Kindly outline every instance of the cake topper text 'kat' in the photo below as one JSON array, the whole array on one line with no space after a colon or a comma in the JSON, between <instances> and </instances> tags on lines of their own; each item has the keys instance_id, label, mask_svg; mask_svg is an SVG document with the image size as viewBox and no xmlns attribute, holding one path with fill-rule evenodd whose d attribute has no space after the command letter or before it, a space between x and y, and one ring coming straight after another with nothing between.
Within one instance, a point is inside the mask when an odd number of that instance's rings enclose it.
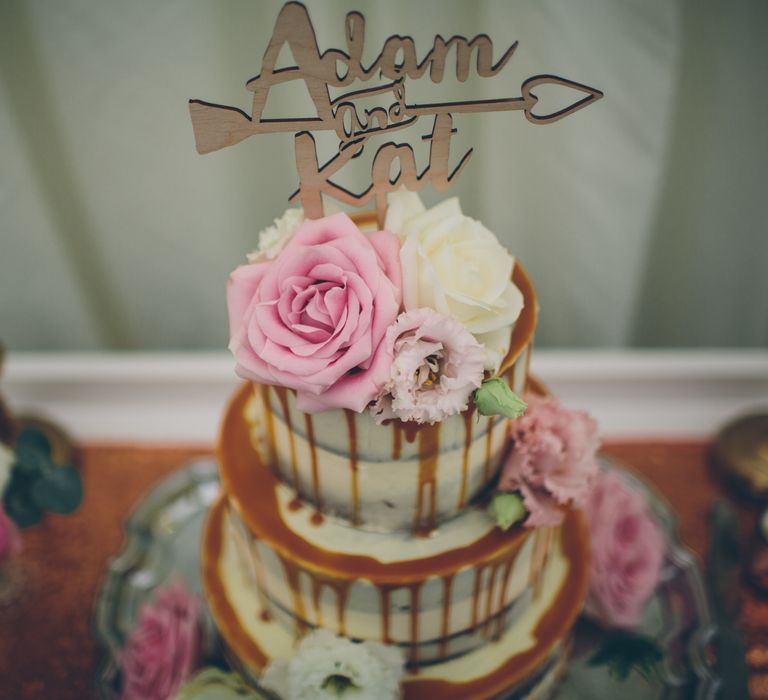
<instances>
[{"instance_id":1,"label":"cake topper text 'kat'","mask_svg":"<svg viewBox=\"0 0 768 700\"><path fill-rule=\"evenodd\" d=\"M469 77L471 57L475 54L477 76L493 77L502 71L518 46L515 41L495 63L491 39L483 33L470 40L458 35L447 39L437 35L429 52L418 62L414 40L410 36L390 35L377 58L367 67L362 64L366 21L360 13L350 12L344 21L347 52L332 48L321 54L308 13L303 4L290 1L281 9L263 60L261 74L247 82L247 88L254 93L251 117L237 108L190 100L190 109L197 149L201 155L233 145L254 134L294 132L299 188L290 198L291 203L300 200L307 217L316 218L323 216L322 193L352 206L365 206L374 195L381 225L384 213L386 193L404 186L415 192L430 182L436 191L447 191L464 168L473 150L468 150L452 170L449 166L451 136L455 131L452 115L456 113L522 110L526 118L534 124L550 124L603 97L599 90L553 75L537 75L523 81L519 97L421 104L406 101L405 79L419 79L427 74L435 84L443 80L449 53L455 47L455 74L460 83ZM429 163L419 174L411 145L389 141L379 147L373 160L370 186L356 194L329 179L353 158L360 156L369 138L411 127L420 117L434 117L431 132L421 137L430 142ZM304 81L316 109L316 117L276 119L261 118L271 86L296 80ZM549 83L573 89L585 95L571 105L550 114L533 114L537 99L533 89ZM339 152L320 166L315 143L311 131L333 130L339 138ZM391 106L362 109L355 101L391 93ZM328 87L340 88L377 79L376 86L353 90L332 99ZM297 65L278 69L276 63L282 47L287 44ZM395 160L399 170L393 178L391 174Z\"/></svg>"}]
</instances>

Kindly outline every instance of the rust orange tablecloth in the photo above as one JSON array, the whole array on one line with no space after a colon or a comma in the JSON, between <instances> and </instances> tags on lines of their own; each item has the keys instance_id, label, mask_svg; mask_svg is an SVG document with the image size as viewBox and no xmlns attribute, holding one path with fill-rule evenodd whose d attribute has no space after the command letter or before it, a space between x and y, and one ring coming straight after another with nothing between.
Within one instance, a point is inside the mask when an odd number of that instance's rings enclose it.
<instances>
[{"instance_id":1,"label":"rust orange tablecloth","mask_svg":"<svg viewBox=\"0 0 768 700\"><path fill-rule=\"evenodd\" d=\"M23 532L24 550L16 564L24 586L13 603L0 607L0 697L21 700L33 699L80 700L94 696L94 675L100 653L91 628L92 603L107 559L120 551L123 536L122 523L137 501L159 480L193 458L211 454L204 449L183 446L155 447L84 445L80 453L85 496L79 511L73 516L50 516L41 524ZM708 471L706 442L623 442L607 444L603 451L642 475L664 495L678 514L681 539L700 556L705 556L708 544L707 514L711 504L720 494L719 486ZM760 694L760 673L753 673L755 697L768 697ZM763 611L763 623L768 629L768 613ZM749 519L745 512L745 528Z\"/></svg>"}]
</instances>

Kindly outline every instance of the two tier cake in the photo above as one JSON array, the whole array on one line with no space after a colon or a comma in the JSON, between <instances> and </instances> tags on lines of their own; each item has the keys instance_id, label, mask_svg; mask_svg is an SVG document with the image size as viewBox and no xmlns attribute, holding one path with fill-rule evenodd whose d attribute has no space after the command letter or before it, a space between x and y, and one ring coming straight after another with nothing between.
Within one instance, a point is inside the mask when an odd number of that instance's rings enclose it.
<instances>
[{"instance_id":1,"label":"two tier cake","mask_svg":"<svg viewBox=\"0 0 768 700\"><path fill-rule=\"evenodd\" d=\"M543 698L563 668L570 632L586 594L589 544L583 515L567 503L558 503L559 523L532 527L530 516L503 531L487 509L503 464L514 459L513 412L487 407L480 392L496 392L502 379L506 396L525 396L538 388L528 375L537 311L535 292L525 272L484 228L461 213L454 199L426 211L414 194L398 192L392 199L383 231L377 231L375 215L334 215L307 222L294 210L262 235L260 249L231 277L229 293L231 345L240 375L249 380L234 394L223 419L218 450L223 493L209 515L203 542L203 576L207 599L232 661L256 682L271 660L288 657L300 639L317 627L356 641L374 640L401 650L406 661L405 698Z\"/></svg>"}]
</instances>

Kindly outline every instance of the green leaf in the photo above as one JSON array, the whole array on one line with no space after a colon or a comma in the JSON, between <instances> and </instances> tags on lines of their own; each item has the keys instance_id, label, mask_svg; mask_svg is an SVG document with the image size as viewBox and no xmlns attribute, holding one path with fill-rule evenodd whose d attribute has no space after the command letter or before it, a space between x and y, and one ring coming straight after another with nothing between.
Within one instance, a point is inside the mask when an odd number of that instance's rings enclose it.
<instances>
[{"instance_id":1,"label":"green leaf","mask_svg":"<svg viewBox=\"0 0 768 700\"><path fill-rule=\"evenodd\" d=\"M28 428L21 431L17 438L15 446L16 461L15 468L30 475L40 472L51 464L51 446L46 434L34 428Z\"/></svg>"},{"instance_id":2,"label":"green leaf","mask_svg":"<svg viewBox=\"0 0 768 700\"><path fill-rule=\"evenodd\" d=\"M51 456L51 445L49 440L45 433L39 429L30 427L22 430L18 435L16 441L16 448L30 449L49 457Z\"/></svg>"},{"instance_id":3,"label":"green leaf","mask_svg":"<svg viewBox=\"0 0 768 700\"><path fill-rule=\"evenodd\" d=\"M499 377L494 377L485 381L481 385L474 393L474 401L477 407L479 414L484 416L501 415L511 418L520 418L525 412L527 405L518 395L514 393L505 380Z\"/></svg>"},{"instance_id":4,"label":"green leaf","mask_svg":"<svg viewBox=\"0 0 768 700\"><path fill-rule=\"evenodd\" d=\"M62 514L72 513L78 506L82 499L82 482L79 474L73 466L62 466L44 471L31 487L30 494L32 499L37 506L46 511Z\"/></svg>"},{"instance_id":5,"label":"green leaf","mask_svg":"<svg viewBox=\"0 0 768 700\"><path fill-rule=\"evenodd\" d=\"M43 515L43 511L33 500L29 492L29 479L14 472L3 497L3 505L8 516L20 527L24 528L38 523Z\"/></svg>"},{"instance_id":6,"label":"green leaf","mask_svg":"<svg viewBox=\"0 0 768 700\"><path fill-rule=\"evenodd\" d=\"M517 493L497 493L494 496L488 508L489 514L495 519L498 526L504 531L508 530L513 524L525 517L526 511L521 496Z\"/></svg>"},{"instance_id":7,"label":"green leaf","mask_svg":"<svg viewBox=\"0 0 768 700\"><path fill-rule=\"evenodd\" d=\"M604 634L598 648L589 661L590 666L604 666L608 667L610 674L618 680L624 681L634 669L649 681L656 671L656 665L664 658L664 651L652 637L624 630L612 630Z\"/></svg>"}]
</instances>

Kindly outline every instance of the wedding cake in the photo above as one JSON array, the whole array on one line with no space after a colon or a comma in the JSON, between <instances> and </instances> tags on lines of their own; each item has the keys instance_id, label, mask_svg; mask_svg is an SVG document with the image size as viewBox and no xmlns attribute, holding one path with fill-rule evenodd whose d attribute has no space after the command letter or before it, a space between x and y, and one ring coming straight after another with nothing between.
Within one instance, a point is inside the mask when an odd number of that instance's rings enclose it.
<instances>
[{"instance_id":1,"label":"wedding cake","mask_svg":"<svg viewBox=\"0 0 768 700\"><path fill-rule=\"evenodd\" d=\"M235 106L189 101L198 153L211 153L256 135L292 132L299 187L289 199L296 205L260 234L258 248L231 275L227 292L231 347L242 383L224 413L218 448L222 495L208 517L203 539L203 579L208 603L232 663L253 680L288 700L337 696L379 699L544 697L564 669L570 632L587 594L589 548L587 525L579 509L595 471L595 425L583 414L567 412L528 375L538 309L535 291L524 269L482 223L465 215L454 197L427 210L416 193L426 186L444 194L464 169L473 151L451 153L455 116L481 112L518 112L534 125L551 124L601 99L601 91L555 75L533 75L522 82L519 95L477 100L463 91L454 100L431 102L414 98L411 85L454 77L460 89L472 72L477 79L498 76L513 57L516 41L497 54L488 35L435 37L430 48L419 55L413 37L396 34L385 39L378 56L366 46L366 18L349 11L343 24L346 49L320 50L306 6L289 1L280 10L258 74L245 85L253 94L250 115ZM266 107L273 86L305 88L314 106L306 113L276 115ZM340 183L337 173L379 139L366 182L358 192ZM542 86L572 92L578 99L549 113L535 93ZM429 143L429 161L421 167L406 137L418 122L420 139ZM338 148L324 161L313 135L316 130L338 137ZM375 204L375 211L350 216L325 210L330 199L357 210Z\"/></svg>"},{"instance_id":2,"label":"wedding cake","mask_svg":"<svg viewBox=\"0 0 768 700\"><path fill-rule=\"evenodd\" d=\"M243 384L233 396L222 422L218 452L223 493L209 515L203 542L203 576L207 600L233 664L258 683L264 668L276 659L289 657L300 639L316 627L356 641L374 641L400 650L406 661L405 698L460 698L543 697L563 670L570 632L587 592L589 545L584 516L573 506L587 481L559 466L575 482L555 499L540 482L515 477L515 465L537 439L534 429L516 437L515 423L542 389L528 374L538 307L534 289L524 269L480 223L463 215L455 198L426 211L415 193L392 194L384 227L378 231L375 215L335 214L311 221L294 209L261 234L259 249L229 278L228 297L232 349ZM518 522L503 530L492 515L494 495L501 489L517 494Z\"/></svg>"}]
</instances>

